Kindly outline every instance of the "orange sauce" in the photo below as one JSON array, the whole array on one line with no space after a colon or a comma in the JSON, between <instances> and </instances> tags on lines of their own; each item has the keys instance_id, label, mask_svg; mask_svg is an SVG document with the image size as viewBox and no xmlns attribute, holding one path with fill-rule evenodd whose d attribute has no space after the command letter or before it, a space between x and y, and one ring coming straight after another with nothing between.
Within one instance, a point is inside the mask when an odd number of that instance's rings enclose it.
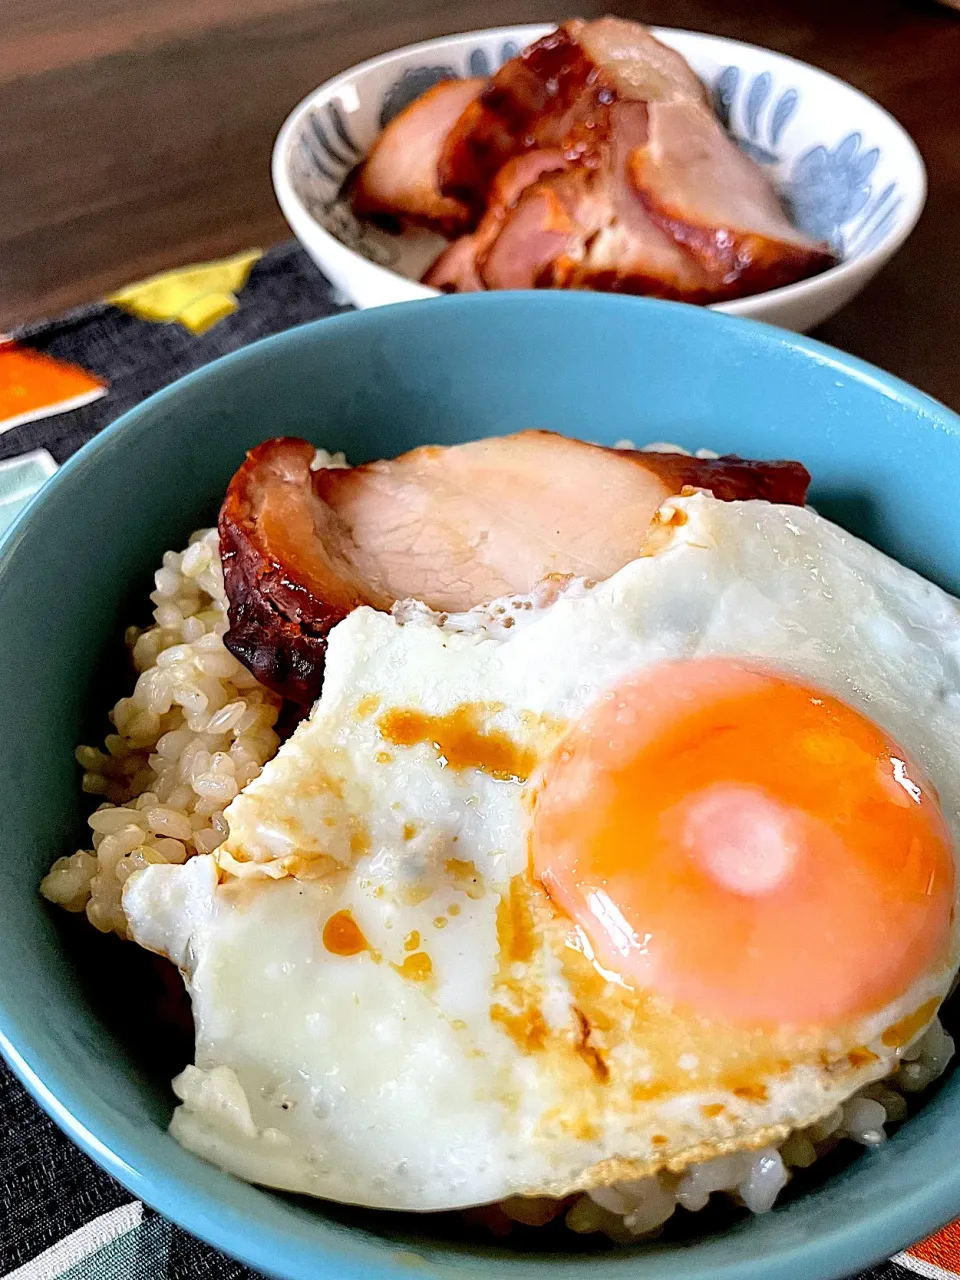
<instances>
[{"instance_id":1,"label":"orange sauce","mask_svg":"<svg viewBox=\"0 0 960 1280\"><path fill-rule=\"evenodd\" d=\"M377 723L383 738L396 745L411 746L426 742L432 744L447 766L455 770L475 768L499 780L525 782L532 772L536 763L535 753L531 748L518 746L503 730L485 728L485 721L489 719L491 708L481 703L465 703L443 716L428 715L419 711L394 709L383 715Z\"/></svg>"},{"instance_id":2,"label":"orange sauce","mask_svg":"<svg viewBox=\"0 0 960 1280\"><path fill-rule=\"evenodd\" d=\"M574 1007L573 1011L579 1026L579 1035L576 1047L576 1051L589 1068L599 1083L606 1083L610 1076L610 1071L601 1051L591 1042L592 1028L587 1016L578 1008Z\"/></svg>"},{"instance_id":3,"label":"orange sauce","mask_svg":"<svg viewBox=\"0 0 960 1280\"><path fill-rule=\"evenodd\" d=\"M886 1029L881 1036L884 1045L896 1048L908 1045L913 1040L917 1034L935 1014L940 1002L939 998L934 998L927 1001L914 1011Z\"/></svg>"},{"instance_id":4,"label":"orange sauce","mask_svg":"<svg viewBox=\"0 0 960 1280\"><path fill-rule=\"evenodd\" d=\"M848 1061L853 1068L857 1068L865 1066L870 1063L878 1060L878 1055L865 1047L857 1047L848 1052L847 1057Z\"/></svg>"},{"instance_id":5,"label":"orange sauce","mask_svg":"<svg viewBox=\"0 0 960 1280\"><path fill-rule=\"evenodd\" d=\"M331 953L340 956L347 957L369 950L369 945L359 926L348 909L343 909L330 917L324 926L322 936L323 945Z\"/></svg>"},{"instance_id":6,"label":"orange sauce","mask_svg":"<svg viewBox=\"0 0 960 1280\"><path fill-rule=\"evenodd\" d=\"M517 1045L526 1052L537 1052L545 1047L549 1034L549 1029L538 1008L529 1006L518 1012L512 1012L501 1004L492 1004L490 1010L491 1020L501 1024Z\"/></svg>"},{"instance_id":7,"label":"orange sauce","mask_svg":"<svg viewBox=\"0 0 960 1280\"><path fill-rule=\"evenodd\" d=\"M502 965L527 964L533 958L536 938L534 917L526 894L522 876L514 876L507 891L498 905L496 923L499 954Z\"/></svg>"},{"instance_id":8,"label":"orange sauce","mask_svg":"<svg viewBox=\"0 0 960 1280\"><path fill-rule=\"evenodd\" d=\"M429 980L432 975L432 963L429 956L423 952L418 952L407 956L401 964L393 964L392 968L404 978L410 981L421 983Z\"/></svg>"},{"instance_id":9,"label":"orange sauce","mask_svg":"<svg viewBox=\"0 0 960 1280\"><path fill-rule=\"evenodd\" d=\"M369 852L371 845L371 838L368 830L360 819L353 817L350 822L350 849L353 854L360 855Z\"/></svg>"},{"instance_id":10,"label":"orange sauce","mask_svg":"<svg viewBox=\"0 0 960 1280\"><path fill-rule=\"evenodd\" d=\"M649 1082L636 1082L630 1088L630 1096L633 1101L638 1102L652 1101L664 1096L670 1092L669 1086L661 1080L654 1080Z\"/></svg>"},{"instance_id":11,"label":"orange sauce","mask_svg":"<svg viewBox=\"0 0 960 1280\"><path fill-rule=\"evenodd\" d=\"M482 879L473 861L450 858L445 861L445 870L454 882L455 887L464 892L467 897L473 900L480 900L484 895L484 887ZM448 910L451 915L457 914L460 909L458 905L455 912L452 905Z\"/></svg>"},{"instance_id":12,"label":"orange sauce","mask_svg":"<svg viewBox=\"0 0 960 1280\"><path fill-rule=\"evenodd\" d=\"M764 1102L768 1101L768 1095L766 1087L761 1084L745 1084L735 1087L733 1090L734 1095L747 1101Z\"/></svg>"}]
</instances>

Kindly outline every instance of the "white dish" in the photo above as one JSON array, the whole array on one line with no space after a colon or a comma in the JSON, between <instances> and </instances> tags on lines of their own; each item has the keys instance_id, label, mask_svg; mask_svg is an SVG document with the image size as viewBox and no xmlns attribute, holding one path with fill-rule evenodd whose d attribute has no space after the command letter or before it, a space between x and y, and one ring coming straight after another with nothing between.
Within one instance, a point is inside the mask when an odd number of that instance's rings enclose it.
<instances>
[{"instance_id":1,"label":"white dish","mask_svg":"<svg viewBox=\"0 0 960 1280\"><path fill-rule=\"evenodd\" d=\"M766 167L801 229L834 245L840 264L811 279L735 301L717 304L715 309L804 332L825 320L853 298L902 245L920 216L926 197L926 172L913 140L887 112L854 88L816 68L765 49L706 34L655 28L658 38L682 52L711 91L716 111L738 143ZM297 106L280 131L273 154L273 179L278 201L293 231L318 266L358 308L436 296L437 291L420 283L420 276L446 242L431 232L411 230L395 236L356 218L340 191L346 177L362 159L387 120L439 79L492 73L517 51L554 28L540 24L497 28L444 37L396 50L355 66L325 83Z\"/></svg>"}]
</instances>

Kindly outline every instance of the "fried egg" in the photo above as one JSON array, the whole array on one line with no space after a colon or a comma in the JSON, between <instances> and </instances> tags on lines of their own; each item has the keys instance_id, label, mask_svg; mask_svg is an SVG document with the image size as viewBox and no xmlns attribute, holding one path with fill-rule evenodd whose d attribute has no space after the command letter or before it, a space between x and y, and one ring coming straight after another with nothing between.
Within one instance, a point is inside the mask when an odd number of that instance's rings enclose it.
<instances>
[{"instance_id":1,"label":"fried egg","mask_svg":"<svg viewBox=\"0 0 960 1280\"><path fill-rule=\"evenodd\" d=\"M254 1182L375 1207L439 1211L522 1195L563 1195L772 1143L824 1116L862 1085L886 1075L933 1018L960 960L954 859L960 813L960 606L950 596L808 510L694 495L671 500L660 512L643 555L604 583L549 581L533 594L450 617L408 602L388 614L360 607L331 631L323 692L311 715L226 811L230 834L216 854L136 872L123 896L133 938L179 964L191 994L196 1026L196 1061L177 1078L172 1132L185 1147Z\"/></svg>"}]
</instances>

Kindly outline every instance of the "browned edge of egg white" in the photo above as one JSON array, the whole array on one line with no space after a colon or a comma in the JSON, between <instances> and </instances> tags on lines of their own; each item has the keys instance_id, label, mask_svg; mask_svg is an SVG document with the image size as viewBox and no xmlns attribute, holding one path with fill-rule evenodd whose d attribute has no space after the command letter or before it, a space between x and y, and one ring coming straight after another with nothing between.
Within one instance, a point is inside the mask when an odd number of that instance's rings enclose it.
<instances>
[{"instance_id":1,"label":"browned edge of egg white","mask_svg":"<svg viewBox=\"0 0 960 1280\"><path fill-rule=\"evenodd\" d=\"M739 1028L714 1023L692 1011L670 1006L663 998L608 979L598 968L577 926L557 908L529 869L513 878L497 910L498 967L491 1015L523 1054L541 1056L543 1070L560 1082L559 1094L571 1102L543 1119L546 1126L585 1140L595 1139L610 1113L636 1113L637 1105L682 1094L716 1092L759 1107L769 1101L768 1084L800 1066L813 1066L834 1080L850 1074L853 1087L866 1081L878 1056L849 1033L841 1037L842 1049L828 1052L818 1032ZM697 1142L697 1146L676 1151L655 1132L650 1143L665 1150L654 1161L608 1160L586 1172L570 1190L649 1174L663 1167L678 1173L693 1163L735 1150L758 1148L786 1137L791 1125L777 1124L751 1128L746 1117L733 1137ZM574 1024L559 1032L551 1029L542 1011L545 984L542 960L545 948L557 959L572 997ZM889 1048L909 1043L935 1013L940 1001L933 998L889 1028L881 1038ZM649 1080L637 1080L613 1052L626 1043L642 1045L649 1056ZM718 1121L729 1108L720 1100L704 1103L700 1111L707 1121ZM681 1069L678 1061L687 1054L697 1062L692 1070Z\"/></svg>"}]
</instances>

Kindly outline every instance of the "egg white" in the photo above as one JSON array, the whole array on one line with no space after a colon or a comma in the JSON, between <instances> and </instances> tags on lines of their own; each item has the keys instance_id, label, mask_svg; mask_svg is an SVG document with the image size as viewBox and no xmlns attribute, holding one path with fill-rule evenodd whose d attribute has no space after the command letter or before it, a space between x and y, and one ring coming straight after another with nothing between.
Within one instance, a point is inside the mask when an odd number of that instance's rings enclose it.
<instances>
[{"instance_id":1,"label":"egg white","mask_svg":"<svg viewBox=\"0 0 960 1280\"><path fill-rule=\"evenodd\" d=\"M396 709L441 719L469 705L480 733L515 745L520 760L542 761L568 724L617 681L660 660L726 655L764 660L829 690L872 717L921 761L936 786L955 840L960 836L960 606L950 596L808 510L695 495L666 504L645 554L603 584L547 584L532 596L449 617L407 603L388 615L359 608L331 632L323 694L310 717L226 812L231 834L218 853L178 866L151 866L131 877L123 899L133 937L181 965L193 1000L197 1063L178 1078L173 1132L182 1144L250 1180L354 1203L419 1210L453 1208L521 1194L561 1194L779 1139L829 1111L858 1087L891 1071L905 1039L921 1032L950 984L959 949L888 1008L850 1028L790 1030L766 1036L709 1024L637 993L591 963L587 939L553 909L528 872L528 832L536 771L517 780L445 758L431 738L405 746L384 734L385 716ZM348 909L368 945L356 955L333 954L323 942L324 924Z\"/></svg>"}]
</instances>

